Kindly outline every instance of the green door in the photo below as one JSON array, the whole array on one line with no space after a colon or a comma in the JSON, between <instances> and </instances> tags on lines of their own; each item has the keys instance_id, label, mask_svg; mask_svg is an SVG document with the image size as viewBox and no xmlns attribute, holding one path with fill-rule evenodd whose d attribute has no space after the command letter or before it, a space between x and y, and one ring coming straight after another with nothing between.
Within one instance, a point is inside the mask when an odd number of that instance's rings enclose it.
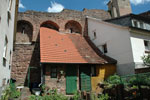
<instances>
[{"instance_id":1,"label":"green door","mask_svg":"<svg viewBox=\"0 0 150 100\"><path fill-rule=\"evenodd\" d=\"M71 65L67 67L66 70L66 93L68 94L72 94L77 91L77 67L73 66L72 67Z\"/></svg>"},{"instance_id":2,"label":"green door","mask_svg":"<svg viewBox=\"0 0 150 100\"><path fill-rule=\"evenodd\" d=\"M82 67L81 69L80 67L80 85L81 91L88 91L86 92L91 91L91 79L90 75L91 71L90 68L86 67Z\"/></svg>"}]
</instances>

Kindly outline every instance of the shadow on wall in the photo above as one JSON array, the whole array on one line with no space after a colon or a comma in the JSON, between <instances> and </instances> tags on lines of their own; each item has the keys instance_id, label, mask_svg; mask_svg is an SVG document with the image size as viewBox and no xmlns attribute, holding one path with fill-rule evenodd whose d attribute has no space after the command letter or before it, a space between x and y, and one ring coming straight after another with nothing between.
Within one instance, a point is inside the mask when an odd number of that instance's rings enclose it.
<instances>
[{"instance_id":1,"label":"shadow on wall","mask_svg":"<svg viewBox=\"0 0 150 100\"><path fill-rule=\"evenodd\" d=\"M31 88L35 87L35 88L40 84L41 80L41 75L40 60L40 46L39 37L39 33L36 41L37 42L33 42L32 44L34 47L33 52L32 50L32 55L28 69L28 72L27 72L25 81L24 86L29 86Z\"/></svg>"}]
</instances>

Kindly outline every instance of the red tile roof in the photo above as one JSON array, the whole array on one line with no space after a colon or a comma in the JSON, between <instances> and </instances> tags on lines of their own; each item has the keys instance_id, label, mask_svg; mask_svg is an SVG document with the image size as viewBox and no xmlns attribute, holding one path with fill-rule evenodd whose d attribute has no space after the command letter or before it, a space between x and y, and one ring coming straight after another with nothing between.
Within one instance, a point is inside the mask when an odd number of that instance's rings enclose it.
<instances>
[{"instance_id":1,"label":"red tile roof","mask_svg":"<svg viewBox=\"0 0 150 100\"><path fill-rule=\"evenodd\" d=\"M107 61L105 60L95 53L95 52L86 41L80 34L66 34L60 33L54 30L47 28L41 27L40 30L40 55L41 63L78 63L80 64L85 63L96 64L100 64L107 63Z\"/></svg>"}]
</instances>

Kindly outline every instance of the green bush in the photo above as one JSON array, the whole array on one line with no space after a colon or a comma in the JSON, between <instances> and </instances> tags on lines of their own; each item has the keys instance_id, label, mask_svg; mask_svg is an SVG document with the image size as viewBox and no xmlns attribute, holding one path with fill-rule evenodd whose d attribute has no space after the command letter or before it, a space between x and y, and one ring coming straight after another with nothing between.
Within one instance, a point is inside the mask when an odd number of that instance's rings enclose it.
<instances>
[{"instance_id":1,"label":"green bush","mask_svg":"<svg viewBox=\"0 0 150 100\"><path fill-rule=\"evenodd\" d=\"M94 100L109 100L109 98L108 94L101 94L98 98L96 94L92 93L91 93L90 97L92 97L89 99Z\"/></svg>"},{"instance_id":2,"label":"green bush","mask_svg":"<svg viewBox=\"0 0 150 100\"><path fill-rule=\"evenodd\" d=\"M49 90L49 92L46 92L48 93L43 96L39 96L31 95L29 98L29 100L68 100L68 97L67 97L62 94L57 93L57 90Z\"/></svg>"},{"instance_id":3,"label":"green bush","mask_svg":"<svg viewBox=\"0 0 150 100\"><path fill-rule=\"evenodd\" d=\"M6 87L2 94L1 99L0 100L7 100L17 98L21 95L20 91L17 91L16 88L15 84L11 84L7 87Z\"/></svg>"},{"instance_id":4,"label":"green bush","mask_svg":"<svg viewBox=\"0 0 150 100\"><path fill-rule=\"evenodd\" d=\"M109 77L106 81L110 84L117 85L121 83L120 76L119 76L115 74L115 75Z\"/></svg>"},{"instance_id":5,"label":"green bush","mask_svg":"<svg viewBox=\"0 0 150 100\"><path fill-rule=\"evenodd\" d=\"M81 96L79 92L77 91L73 94L75 95L71 98L74 100L81 100Z\"/></svg>"},{"instance_id":6,"label":"green bush","mask_svg":"<svg viewBox=\"0 0 150 100\"><path fill-rule=\"evenodd\" d=\"M108 100L109 98L108 94L102 94L99 99L100 100Z\"/></svg>"},{"instance_id":7,"label":"green bush","mask_svg":"<svg viewBox=\"0 0 150 100\"><path fill-rule=\"evenodd\" d=\"M131 85L138 85L138 82L137 77L133 76L133 77L129 79L128 83Z\"/></svg>"},{"instance_id":8,"label":"green bush","mask_svg":"<svg viewBox=\"0 0 150 100\"><path fill-rule=\"evenodd\" d=\"M110 76L105 82L104 80L105 89L108 88L106 89L111 88L112 88L120 84L121 84L120 76L119 76L115 74L115 75Z\"/></svg>"},{"instance_id":9,"label":"green bush","mask_svg":"<svg viewBox=\"0 0 150 100\"><path fill-rule=\"evenodd\" d=\"M13 84L10 84L10 87L9 85L11 93L10 94L10 98L17 98L21 95L20 91L17 91L16 88L15 84L11 83Z\"/></svg>"},{"instance_id":10,"label":"green bush","mask_svg":"<svg viewBox=\"0 0 150 100\"><path fill-rule=\"evenodd\" d=\"M8 100L10 97L10 89L11 88L7 87L6 88L3 92L0 100Z\"/></svg>"},{"instance_id":11,"label":"green bush","mask_svg":"<svg viewBox=\"0 0 150 100\"><path fill-rule=\"evenodd\" d=\"M90 100L99 100L99 99L96 94L92 93L90 95Z\"/></svg>"}]
</instances>

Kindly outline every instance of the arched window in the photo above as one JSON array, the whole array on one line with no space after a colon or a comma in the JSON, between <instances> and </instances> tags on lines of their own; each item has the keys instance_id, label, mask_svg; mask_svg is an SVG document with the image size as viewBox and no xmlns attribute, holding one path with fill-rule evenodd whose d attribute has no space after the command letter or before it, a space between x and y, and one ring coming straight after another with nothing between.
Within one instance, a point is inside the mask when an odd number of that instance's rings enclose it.
<instances>
[{"instance_id":1,"label":"arched window","mask_svg":"<svg viewBox=\"0 0 150 100\"><path fill-rule=\"evenodd\" d=\"M45 27L53 29L57 31L59 31L59 26L54 22L50 21L46 21L42 23L41 26L41 27Z\"/></svg>"},{"instance_id":2,"label":"arched window","mask_svg":"<svg viewBox=\"0 0 150 100\"><path fill-rule=\"evenodd\" d=\"M23 20L21 20L17 22L17 28L16 41L17 43L21 43L32 42L33 28L32 24L30 22Z\"/></svg>"},{"instance_id":3,"label":"arched window","mask_svg":"<svg viewBox=\"0 0 150 100\"><path fill-rule=\"evenodd\" d=\"M73 33L80 33L81 35L82 31L82 28L79 22L72 20L71 20L67 22L65 26L65 28L66 32Z\"/></svg>"}]
</instances>

